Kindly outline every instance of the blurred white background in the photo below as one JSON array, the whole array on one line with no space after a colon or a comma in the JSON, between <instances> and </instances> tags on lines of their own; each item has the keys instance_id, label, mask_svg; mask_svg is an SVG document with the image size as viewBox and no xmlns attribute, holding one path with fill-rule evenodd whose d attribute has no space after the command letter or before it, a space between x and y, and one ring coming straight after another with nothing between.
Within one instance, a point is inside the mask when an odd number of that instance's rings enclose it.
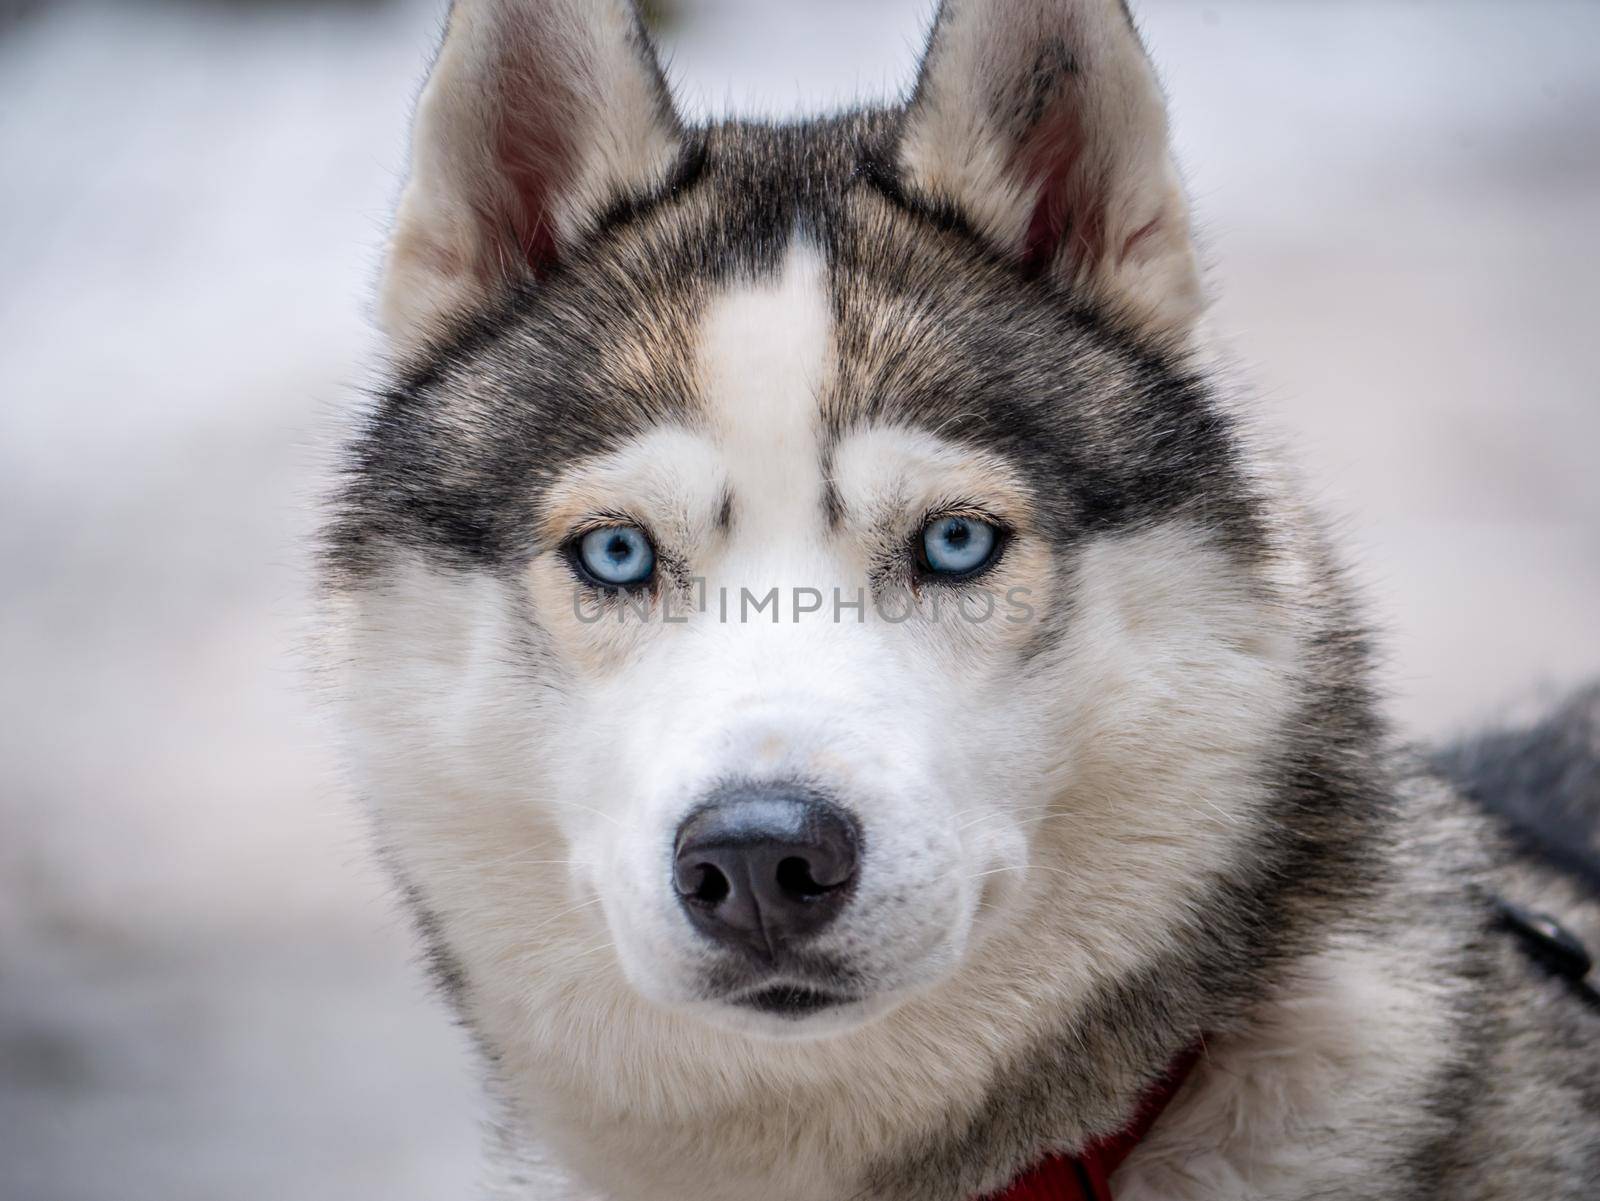
<instances>
[{"instance_id":1,"label":"blurred white background","mask_svg":"<svg viewBox=\"0 0 1600 1201\"><path fill-rule=\"evenodd\" d=\"M443 2L0 3L0 1201L386 1201L465 1196L474 1173L476 1108L464 1044L414 972L408 934L388 906L300 673L308 538L327 458L371 361L365 310L384 222L404 168L404 121L441 23ZM1594 353L1600 271L1600 4L1147 0L1135 5L1173 100L1176 138L1215 266L1219 317L1265 407L1294 439L1319 496L1338 512L1389 639L1393 713L1418 736L1436 736L1600 670L1600 386ZM688 109L776 114L890 94L908 82L928 0L680 0L664 39Z\"/></svg>"}]
</instances>

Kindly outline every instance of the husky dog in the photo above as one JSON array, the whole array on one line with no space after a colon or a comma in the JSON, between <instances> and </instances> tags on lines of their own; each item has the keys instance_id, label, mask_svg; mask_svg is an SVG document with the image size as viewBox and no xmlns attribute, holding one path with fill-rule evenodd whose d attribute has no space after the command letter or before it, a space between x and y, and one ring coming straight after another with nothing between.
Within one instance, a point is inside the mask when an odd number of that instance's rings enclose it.
<instances>
[{"instance_id":1,"label":"husky dog","mask_svg":"<svg viewBox=\"0 0 1600 1201\"><path fill-rule=\"evenodd\" d=\"M1163 1079L1171 1096L1112 1178L1118 1199L1580 1198L1600 1191L1600 1014L1543 950L1581 949L1528 910L1556 914L1580 937L1600 933L1595 847L1600 697L1580 698L1553 725L1446 755L1467 788L1391 739L1374 696L1369 635L1335 553L1214 364L1187 204L1167 143L1163 96L1120 0L944 0L905 105L786 124L681 121L637 15L625 0L458 0L424 94L380 295L394 369L350 456L324 546L331 654L351 749L382 846L458 1014L477 1039L497 1114L488 1194L544 1201L975 1201L1125 1128ZM1546 803L1567 824L1565 871L1537 852Z\"/></svg>"}]
</instances>

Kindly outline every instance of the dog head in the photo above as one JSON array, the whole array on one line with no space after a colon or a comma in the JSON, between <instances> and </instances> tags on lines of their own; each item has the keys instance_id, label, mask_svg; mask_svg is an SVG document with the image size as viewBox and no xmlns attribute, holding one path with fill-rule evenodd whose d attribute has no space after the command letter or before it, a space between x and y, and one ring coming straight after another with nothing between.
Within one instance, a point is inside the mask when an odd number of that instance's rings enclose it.
<instances>
[{"instance_id":1,"label":"dog head","mask_svg":"<svg viewBox=\"0 0 1600 1201\"><path fill-rule=\"evenodd\" d=\"M1192 924L1208 889L1254 855L1270 756L1294 703L1304 647L1302 558L1264 514L1276 500L1194 362L1200 296L1187 208L1168 152L1162 96L1124 7L1113 0L947 0L906 106L786 126L682 124L636 17L620 0L460 0L418 111L412 162L381 290L397 368L361 437L328 539L331 588L356 754L390 855L483 1024L555 1061L569 1042L594 1053L598 1030L673 1030L699 1060L747 1056L775 1036L848 1060L877 1036L963 1005L1000 1031L1035 1030L1053 1012L1146 967Z\"/></svg>"}]
</instances>

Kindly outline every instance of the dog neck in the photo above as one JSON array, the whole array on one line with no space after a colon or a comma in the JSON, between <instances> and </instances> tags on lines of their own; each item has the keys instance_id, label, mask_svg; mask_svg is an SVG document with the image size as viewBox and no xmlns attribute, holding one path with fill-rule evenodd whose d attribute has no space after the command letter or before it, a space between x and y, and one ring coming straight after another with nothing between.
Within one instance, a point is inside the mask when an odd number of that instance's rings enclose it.
<instances>
[{"instance_id":1,"label":"dog neck","mask_svg":"<svg viewBox=\"0 0 1600 1201\"><path fill-rule=\"evenodd\" d=\"M1145 1095L1131 1123L1115 1135L1094 1141L1074 1155L1053 1154L1015 1180L1001 1192L991 1196L987 1201L1112 1201L1111 1176L1144 1139L1183 1086L1204 1046L1199 1042L1180 1055Z\"/></svg>"}]
</instances>

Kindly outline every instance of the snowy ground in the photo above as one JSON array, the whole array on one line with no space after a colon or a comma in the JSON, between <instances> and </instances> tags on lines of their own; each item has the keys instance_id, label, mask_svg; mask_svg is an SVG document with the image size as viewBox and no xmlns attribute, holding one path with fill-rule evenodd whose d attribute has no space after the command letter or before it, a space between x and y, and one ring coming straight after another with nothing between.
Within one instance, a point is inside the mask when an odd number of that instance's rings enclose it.
<instances>
[{"instance_id":1,"label":"snowy ground","mask_svg":"<svg viewBox=\"0 0 1600 1201\"><path fill-rule=\"evenodd\" d=\"M403 154L403 115L437 31L441 3L210 3L0 5L0 786L0 1201L389 1201L462 1196L473 1169L474 1107L461 1041L417 981L299 678L304 542L325 449L363 376L365 293ZM1328 503L1340 510L1390 636L1394 712L1419 733L1447 731L1514 698L1600 670L1600 393L1592 360L1600 241L1600 12L1593 3L1446 4L1148 0L1138 7L1176 105L1176 132L1217 269L1222 323ZM699 107L777 112L890 91L906 79L925 6L922 0L689 0L673 39L673 74Z\"/></svg>"}]
</instances>

